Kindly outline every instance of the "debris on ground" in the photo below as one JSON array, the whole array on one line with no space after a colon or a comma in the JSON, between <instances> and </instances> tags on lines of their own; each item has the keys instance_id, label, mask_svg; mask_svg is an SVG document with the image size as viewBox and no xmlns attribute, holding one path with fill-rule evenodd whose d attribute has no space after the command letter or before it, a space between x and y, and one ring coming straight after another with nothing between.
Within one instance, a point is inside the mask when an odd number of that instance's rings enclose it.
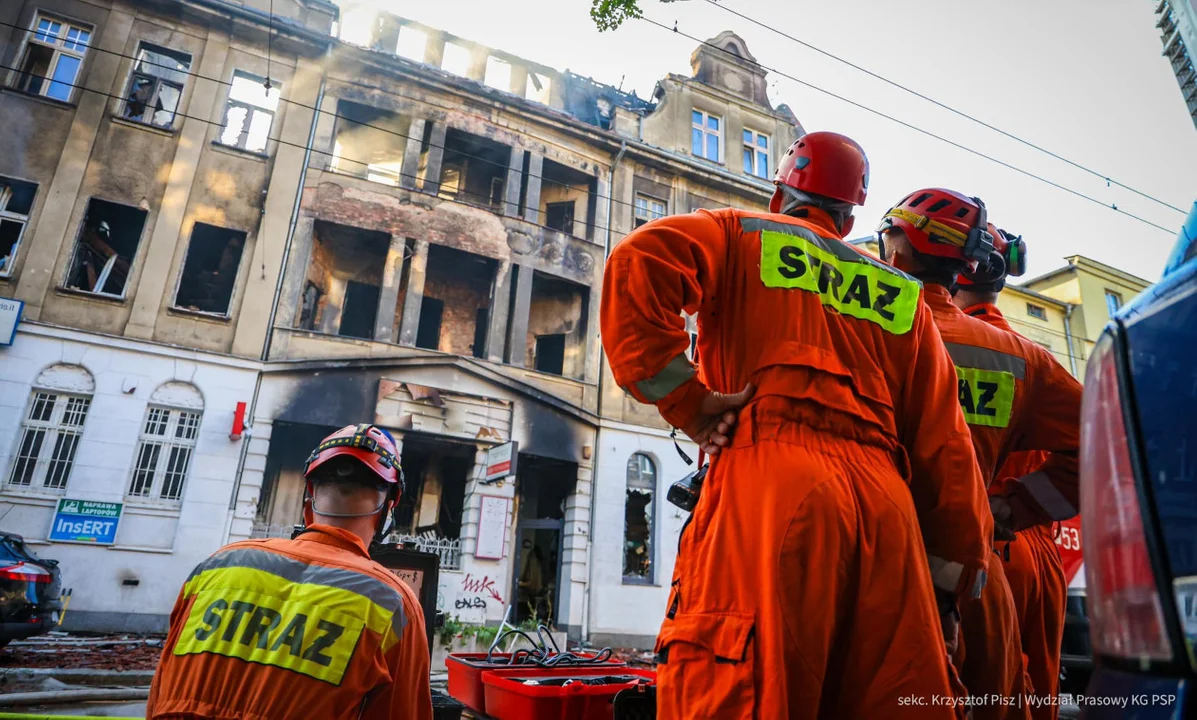
<instances>
[{"instance_id":1,"label":"debris on ground","mask_svg":"<svg viewBox=\"0 0 1197 720\"><path fill-rule=\"evenodd\" d=\"M626 663L630 667L646 667L651 668L655 666L655 656L653 652L639 649L629 648L612 648L612 659Z\"/></svg>"},{"instance_id":2,"label":"debris on ground","mask_svg":"<svg viewBox=\"0 0 1197 720\"><path fill-rule=\"evenodd\" d=\"M78 668L125 671L130 670L155 670L161 653L163 641L162 636L124 635L92 635L55 633L20 641L14 641L0 653L0 668Z\"/></svg>"}]
</instances>

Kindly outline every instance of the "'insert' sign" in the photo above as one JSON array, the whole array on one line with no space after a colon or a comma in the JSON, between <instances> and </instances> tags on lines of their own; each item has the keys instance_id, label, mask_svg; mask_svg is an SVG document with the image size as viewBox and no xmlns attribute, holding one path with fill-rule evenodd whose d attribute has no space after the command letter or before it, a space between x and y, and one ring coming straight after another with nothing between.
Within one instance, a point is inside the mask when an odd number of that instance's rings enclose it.
<instances>
[{"instance_id":1,"label":"'insert' sign","mask_svg":"<svg viewBox=\"0 0 1197 720\"><path fill-rule=\"evenodd\" d=\"M122 509L122 503L114 503L78 500L65 498L60 500L53 521L48 540L52 541L85 543L110 545L114 543Z\"/></svg>"}]
</instances>

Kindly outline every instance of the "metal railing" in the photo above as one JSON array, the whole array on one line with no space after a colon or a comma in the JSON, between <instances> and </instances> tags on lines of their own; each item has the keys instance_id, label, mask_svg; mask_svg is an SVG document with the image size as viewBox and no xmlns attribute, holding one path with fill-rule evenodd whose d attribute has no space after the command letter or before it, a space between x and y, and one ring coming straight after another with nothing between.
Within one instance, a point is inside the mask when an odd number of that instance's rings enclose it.
<instances>
[{"instance_id":1,"label":"metal railing","mask_svg":"<svg viewBox=\"0 0 1197 720\"><path fill-rule=\"evenodd\" d=\"M440 557L440 570L461 570L461 540L438 537L430 532L421 535L403 534L392 533L386 541L398 544L403 543L413 543L416 549L423 552L435 553Z\"/></svg>"}]
</instances>

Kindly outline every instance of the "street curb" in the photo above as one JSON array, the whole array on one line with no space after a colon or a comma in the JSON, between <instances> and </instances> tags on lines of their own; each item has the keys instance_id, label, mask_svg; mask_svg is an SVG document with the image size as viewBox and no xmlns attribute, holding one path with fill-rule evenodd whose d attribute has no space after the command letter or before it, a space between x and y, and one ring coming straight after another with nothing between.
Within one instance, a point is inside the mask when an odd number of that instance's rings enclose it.
<instances>
[{"instance_id":1,"label":"street curb","mask_svg":"<svg viewBox=\"0 0 1197 720\"><path fill-rule=\"evenodd\" d=\"M18 681L25 681L51 677L67 683L94 685L136 685L149 686L155 671L143 670L130 670L126 671L95 669L15 668L4 668L0 673L7 679Z\"/></svg>"}]
</instances>

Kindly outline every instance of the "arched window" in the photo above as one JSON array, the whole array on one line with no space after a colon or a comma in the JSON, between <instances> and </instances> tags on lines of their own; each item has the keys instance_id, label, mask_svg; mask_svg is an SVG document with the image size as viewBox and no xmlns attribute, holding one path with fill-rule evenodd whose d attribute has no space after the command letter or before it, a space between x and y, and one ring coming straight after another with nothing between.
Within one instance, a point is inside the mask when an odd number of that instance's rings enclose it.
<instances>
[{"instance_id":1,"label":"arched window","mask_svg":"<svg viewBox=\"0 0 1197 720\"><path fill-rule=\"evenodd\" d=\"M180 382L168 382L157 388L151 397L146 413L132 471L128 494L131 499L162 501L175 504L181 500L184 486L196 445L203 407L203 397L193 385Z\"/></svg>"},{"instance_id":2,"label":"arched window","mask_svg":"<svg viewBox=\"0 0 1197 720\"><path fill-rule=\"evenodd\" d=\"M94 379L86 369L79 365L55 364L43 370L34 383L8 481L8 487L58 494L67 486L95 387Z\"/></svg>"},{"instance_id":3,"label":"arched window","mask_svg":"<svg viewBox=\"0 0 1197 720\"><path fill-rule=\"evenodd\" d=\"M653 564L655 499L657 484L656 468L651 458L643 453L635 453L629 459L627 467L627 482L625 508L624 562L623 571L624 583L653 583Z\"/></svg>"}]
</instances>

